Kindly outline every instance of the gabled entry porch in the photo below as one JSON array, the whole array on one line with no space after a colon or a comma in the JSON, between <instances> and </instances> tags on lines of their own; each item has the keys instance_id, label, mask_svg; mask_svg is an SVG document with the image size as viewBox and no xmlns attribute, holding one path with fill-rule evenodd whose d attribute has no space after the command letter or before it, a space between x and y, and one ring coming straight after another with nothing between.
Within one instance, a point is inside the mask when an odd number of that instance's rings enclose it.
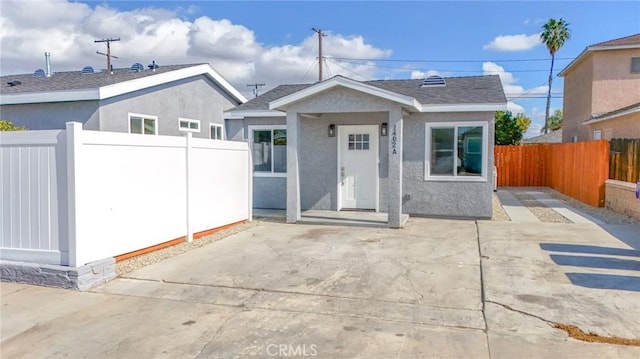
<instances>
[{"instance_id":1,"label":"gabled entry porch","mask_svg":"<svg viewBox=\"0 0 640 359\"><path fill-rule=\"evenodd\" d=\"M286 112L287 144L287 194L286 219L288 223L296 223L302 219L302 210L365 210L387 213L386 224L392 228L402 228L402 136L404 107L413 106L413 99L340 77L336 77L269 103L271 108Z\"/></svg>"}]
</instances>

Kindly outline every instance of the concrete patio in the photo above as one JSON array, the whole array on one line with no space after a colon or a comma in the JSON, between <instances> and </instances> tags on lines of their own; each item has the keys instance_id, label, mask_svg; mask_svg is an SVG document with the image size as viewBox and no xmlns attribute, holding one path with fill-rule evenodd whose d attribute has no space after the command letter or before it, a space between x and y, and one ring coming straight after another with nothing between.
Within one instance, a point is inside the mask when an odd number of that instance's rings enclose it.
<instances>
[{"instance_id":1,"label":"concrete patio","mask_svg":"<svg viewBox=\"0 0 640 359\"><path fill-rule=\"evenodd\" d=\"M258 357L385 358L453 357L496 358L531 357L638 358L640 347L587 343L570 338L566 332L553 328L552 323L575 325L587 332L632 339L640 332L639 252L596 224L561 224L447 220L412 218L401 231L381 228L264 222L233 236L128 274L88 293L83 293L2 282L2 356L17 358L82 356L154 358L158 356L200 358ZM628 227L618 233L640 233L640 228Z\"/></svg>"}]
</instances>

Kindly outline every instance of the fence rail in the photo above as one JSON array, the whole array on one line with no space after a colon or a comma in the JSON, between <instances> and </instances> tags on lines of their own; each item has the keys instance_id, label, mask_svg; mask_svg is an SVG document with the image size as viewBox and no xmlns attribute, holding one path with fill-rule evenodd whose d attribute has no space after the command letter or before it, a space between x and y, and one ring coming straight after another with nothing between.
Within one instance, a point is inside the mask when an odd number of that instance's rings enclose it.
<instances>
[{"instance_id":1,"label":"fence rail","mask_svg":"<svg viewBox=\"0 0 640 359\"><path fill-rule=\"evenodd\" d=\"M573 143L559 144L541 144L521 146L495 146L495 160L498 178L498 186L547 186L597 208L604 205L604 191L609 169L609 143L605 140Z\"/></svg>"},{"instance_id":2,"label":"fence rail","mask_svg":"<svg viewBox=\"0 0 640 359\"><path fill-rule=\"evenodd\" d=\"M80 123L68 123L65 131L29 131L0 134L0 259L61 265L76 266L138 250L183 237L189 239L195 233L206 231L251 218L251 162L248 144L241 142L220 141L174 136L147 136L108 132L84 131Z\"/></svg>"},{"instance_id":3,"label":"fence rail","mask_svg":"<svg viewBox=\"0 0 640 359\"><path fill-rule=\"evenodd\" d=\"M610 143L609 179L611 179L634 183L640 179L640 139L612 139Z\"/></svg>"}]
</instances>

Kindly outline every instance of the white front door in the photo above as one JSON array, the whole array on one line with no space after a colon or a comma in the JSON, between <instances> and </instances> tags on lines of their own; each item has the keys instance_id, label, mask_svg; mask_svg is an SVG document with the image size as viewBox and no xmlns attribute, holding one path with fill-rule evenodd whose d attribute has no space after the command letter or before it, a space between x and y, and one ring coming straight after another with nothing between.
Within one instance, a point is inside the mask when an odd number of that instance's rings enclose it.
<instances>
[{"instance_id":1,"label":"white front door","mask_svg":"<svg viewBox=\"0 0 640 359\"><path fill-rule=\"evenodd\" d=\"M350 125L338 127L338 189L340 201L337 209L372 209L377 210L378 182L378 125Z\"/></svg>"}]
</instances>

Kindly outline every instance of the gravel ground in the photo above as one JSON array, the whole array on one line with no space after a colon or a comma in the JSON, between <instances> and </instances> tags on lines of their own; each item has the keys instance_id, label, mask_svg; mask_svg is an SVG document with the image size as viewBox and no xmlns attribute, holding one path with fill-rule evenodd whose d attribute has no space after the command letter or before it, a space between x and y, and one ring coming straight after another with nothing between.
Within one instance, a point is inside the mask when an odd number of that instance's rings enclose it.
<instances>
[{"instance_id":1,"label":"gravel ground","mask_svg":"<svg viewBox=\"0 0 640 359\"><path fill-rule=\"evenodd\" d=\"M640 221L628 216L614 212L609 209L600 207L601 208L592 207L552 189L547 187L505 187L504 189L509 190L517 199L520 194L528 196L526 192L536 191L545 193L549 196L564 202L569 206L594 217L607 224L617 225L622 224L631 224L640 225ZM529 208L533 213L533 208L538 208L534 206ZM543 205L538 202L538 206L545 206ZM542 218L540 219L544 222Z\"/></svg>"},{"instance_id":2,"label":"gravel ground","mask_svg":"<svg viewBox=\"0 0 640 359\"><path fill-rule=\"evenodd\" d=\"M493 215L491 219L493 221L511 221L511 219L503 208L498 197L496 193L494 193L493 196Z\"/></svg>"},{"instance_id":3,"label":"gravel ground","mask_svg":"<svg viewBox=\"0 0 640 359\"><path fill-rule=\"evenodd\" d=\"M543 222L562 223L571 223L570 221L555 211L539 202L525 192L534 191L543 192L551 197L563 201L568 205L592 216L608 224L633 224L640 225L640 221L624 215L616 213L608 209L592 207L547 187L506 187L501 189L508 190L519 200L535 215ZM156 251L122 261L116 264L116 273L120 276L138 269L165 259L208 244L252 227L260 225L260 221L270 221L283 222L279 219L259 218L261 219L238 225L196 240L190 243L185 242ZM503 208L495 192L493 198L493 215L491 221L510 221L509 217Z\"/></svg>"},{"instance_id":4,"label":"gravel ground","mask_svg":"<svg viewBox=\"0 0 640 359\"><path fill-rule=\"evenodd\" d=\"M528 194L523 191L511 190L511 193L531 211L541 222L546 223L572 223L572 222L551 208L547 207L543 204L538 201Z\"/></svg>"},{"instance_id":5,"label":"gravel ground","mask_svg":"<svg viewBox=\"0 0 640 359\"><path fill-rule=\"evenodd\" d=\"M195 248L201 247L231 235L245 230L252 227L259 225L260 221L254 221L237 225L232 227L215 233L195 240L190 243L185 242L142 255L124 260L116 263L116 275L121 276L138 269L151 264L156 263L165 259L185 252Z\"/></svg>"}]
</instances>

